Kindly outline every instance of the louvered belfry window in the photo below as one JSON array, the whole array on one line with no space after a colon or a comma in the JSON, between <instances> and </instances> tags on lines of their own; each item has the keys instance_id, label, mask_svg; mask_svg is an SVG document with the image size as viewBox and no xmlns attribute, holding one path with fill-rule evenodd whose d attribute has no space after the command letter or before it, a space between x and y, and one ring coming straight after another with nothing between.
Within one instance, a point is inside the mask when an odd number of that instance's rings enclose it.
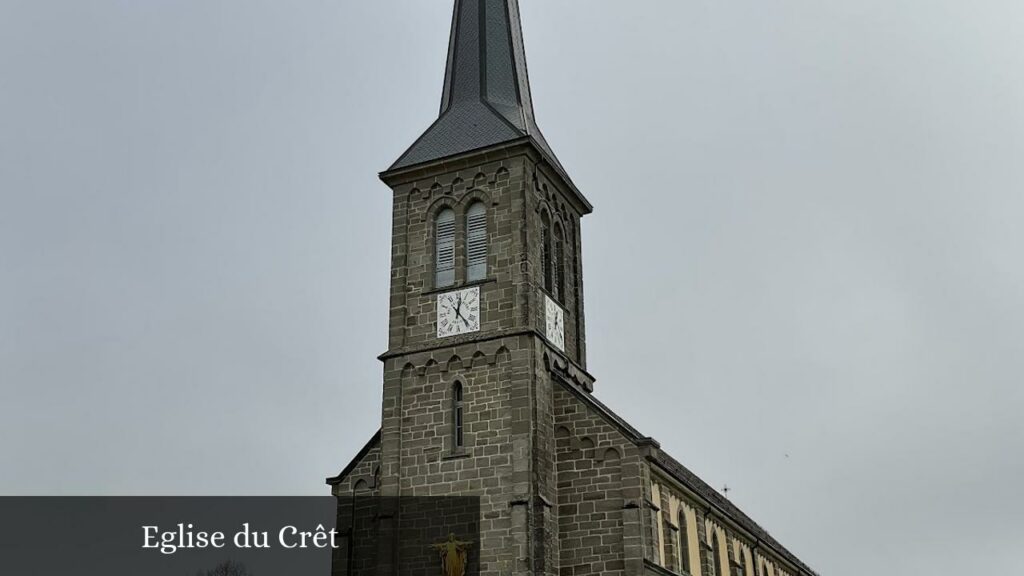
<instances>
[{"instance_id":1,"label":"louvered belfry window","mask_svg":"<svg viewBox=\"0 0 1024 576\"><path fill-rule=\"evenodd\" d=\"M546 212L541 214L541 272L543 279L544 289L553 294L552 286L551 255L551 244L550 221Z\"/></svg>"},{"instance_id":2,"label":"louvered belfry window","mask_svg":"<svg viewBox=\"0 0 1024 576\"><path fill-rule=\"evenodd\" d=\"M552 267L554 276L552 293L557 301L564 302L565 298L564 255L563 232L559 224L555 225L553 260Z\"/></svg>"},{"instance_id":3,"label":"louvered belfry window","mask_svg":"<svg viewBox=\"0 0 1024 576\"><path fill-rule=\"evenodd\" d=\"M435 263L435 287L443 287L451 285L456 281L454 275L455 269L455 214L453 210L445 208L437 216L435 222L435 242L436 246Z\"/></svg>"},{"instance_id":4,"label":"louvered belfry window","mask_svg":"<svg viewBox=\"0 0 1024 576\"><path fill-rule=\"evenodd\" d=\"M467 236L466 243L467 249L466 256L467 276L466 281L472 281L483 280L487 273L487 217L485 205L481 202L476 202L468 208L466 220L466 228Z\"/></svg>"}]
</instances>

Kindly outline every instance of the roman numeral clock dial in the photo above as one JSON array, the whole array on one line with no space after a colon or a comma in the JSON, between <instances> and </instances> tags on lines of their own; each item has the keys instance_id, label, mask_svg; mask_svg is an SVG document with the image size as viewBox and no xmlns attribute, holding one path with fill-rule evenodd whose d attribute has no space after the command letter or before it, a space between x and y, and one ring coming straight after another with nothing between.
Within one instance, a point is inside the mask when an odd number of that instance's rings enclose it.
<instances>
[{"instance_id":1,"label":"roman numeral clock dial","mask_svg":"<svg viewBox=\"0 0 1024 576\"><path fill-rule=\"evenodd\" d=\"M480 301L479 286L440 294L437 299L437 337L441 338L480 331Z\"/></svg>"},{"instance_id":2,"label":"roman numeral clock dial","mask_svg":"<svg viewBox=\"0 0 1024 576\"><path fill-rule=\"evenodd\" d=\"M561 306L552 300L549 296L545 295L545 334L548 340L558 349L564 351L564 312Z\"/></svg>"}]
</instances>

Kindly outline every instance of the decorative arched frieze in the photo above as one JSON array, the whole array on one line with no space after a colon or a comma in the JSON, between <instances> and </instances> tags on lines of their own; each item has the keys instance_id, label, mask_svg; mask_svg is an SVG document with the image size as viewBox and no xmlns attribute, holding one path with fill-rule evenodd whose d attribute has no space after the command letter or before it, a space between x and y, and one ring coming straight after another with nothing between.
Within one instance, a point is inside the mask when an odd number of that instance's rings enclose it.
<instances>
[{"instance_id":1,"label":"decorative arched frieze","mask_svg":"<svg viewBox=\"0 0 1024 576\"><path fill-rule=\"evenodd\" d=\"M503 345L501 345L497 350L494 355L493 362L497 364L509 362L511 359L511 354L508 348Z\"/></svg>"},{"instance_id":2,"label":"decorative arched frieze","mask_svg":"<svg viewBox=\"0 0 1024 576\"><path fill-rule=\"evenodd\" d=\"M401 371L401 375L403 379L407 378L410 375L415 371L415 365L410 362L406 362L404 366L402 367Z\"/></svg>"},{"instance_id":3,"label":"decorative arched frieze","mask_svg":"<svg viewBox=\"0 0 1024 576\"><path fill-rule=\"evenodd\" d=\"M420 357L423 363L417 367L416 363L412 361L406 363L402 369L403 376L414 371L419 377L423 377L429 370L438 369L444 373L471 369L475 366L494 365L511 361L511 353L507 347L499 343L486 343L468 350L463 347L459 350L468 357L464 359L459 353L446 357L438 358L434 356Z\"/></svg>"},{"instance_id":4,"label":"decorative arched frieze","mask_svg":"<svg viewBox=\"0 0 1024 576\"><path fill-rule=\"evenodd\" d=\"M420 377L424 376L427 371L438 366L437 361L432 358L429 358L424 365L419 368L418 372Z\"/></svg>"},{"instance_id":5,"label":"decorative arched frieze","mask_svg":"<svg viewBox=\"0 0 1024 576\"><path fill-rule=\"evenodd\" d=\"M446 372L457 371L463 369L462 359L456 354L450 357L445 365L444 371Z\"/></svg>"},{"instance_id":6,"label":"decorative arched frieze","mask_svg":"<svg viewBox=\"0 0 1024 576\"><path fill-rule=\"evenodd\" d=\"M462 178L469 175L463 173L455 177L449 182L435 180L427 189L416 185L412 187L408 195L410 201L418 199L436 202L439 198L457 196L470 192L483 192L491 186L501 181L506 181L510 176L509 168L501 164L490 176L484 172L478 172L469 180ZM498 200L488 198L487 203L494 206Z\"/></svg>"}]
</instances>

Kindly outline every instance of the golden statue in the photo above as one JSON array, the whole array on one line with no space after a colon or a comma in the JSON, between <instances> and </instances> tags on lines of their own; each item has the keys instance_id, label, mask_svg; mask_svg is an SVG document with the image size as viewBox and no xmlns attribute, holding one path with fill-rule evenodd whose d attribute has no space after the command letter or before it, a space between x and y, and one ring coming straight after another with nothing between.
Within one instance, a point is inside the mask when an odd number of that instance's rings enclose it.
<instances>
[{"instance_id":1,"label":"golden statue","mask_svg":"<svg viewBox=\"0 0 1024 576\"><path fill-rule=\"evenodd\" d=\"M465 576L466 569L468 562L468 547L471 546L471 542L465 542L457 540L454 534L450 533L447 541L437 544L433 544L431 547L439 552L442 562L442 572L443 576Z\"/></svg>"}]
</instances>

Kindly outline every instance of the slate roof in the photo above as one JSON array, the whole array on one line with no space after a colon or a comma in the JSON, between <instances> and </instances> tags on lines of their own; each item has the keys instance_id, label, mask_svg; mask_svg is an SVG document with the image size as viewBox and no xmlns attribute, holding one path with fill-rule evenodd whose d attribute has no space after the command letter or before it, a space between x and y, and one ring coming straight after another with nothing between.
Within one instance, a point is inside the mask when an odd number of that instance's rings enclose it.
<instances>
[{"instance_id":1,"label":"slate roof","mask_svg":"<svg viewBox=\"0 0 1024 576\"><path fill-rule=\"evenodd\" d=\"M345 468L338 475L326 479L326 484L331 485L340 484L374 447L380 444L382 429L379 428L376 432L357 454L356 454Z\"/></svg>"},{"instance_id":2,"label":"slate roof","mask_svg":"<svg viewBox=\"0 0 1024 576\"><path fill-rule=\"evenodd\" d=\"M815 576L817 573L789 551L763 528L719 492L683 465L659 448L653 452L655 462L682 484L705 499L722 514L748 531L769 548L807 573ZM597 411L626 433L635 442L652 440L641 433L591 394L581 391L570 383L565 383L567 388L589 404Z\"/></svg>"},{"instance_id":3,"label":"slate roof","mask_svg":"<svg viewBox=\"0 0 1024 576\"><path fill-rule=\"evenodd\" d=\"M398 159L387 171L391 171L528 137L566 181L571 181L536 124L531 97L517 0L456 0L439 118Z\"/></svg>"},{"instance_id":4,"label":"slate roof","mask_svg":"<svg viewBox=\"0 0 1024 576\"><path fill-rule=\"evenodd\" d=\"M686 486L706 499L733 521L742 526L768 547L809 574L816 574L816 572L791 553L764 529L730 501L684 466L662 450L658 450L655 458L661 466Z\"/></svg>"}]
</instances>

